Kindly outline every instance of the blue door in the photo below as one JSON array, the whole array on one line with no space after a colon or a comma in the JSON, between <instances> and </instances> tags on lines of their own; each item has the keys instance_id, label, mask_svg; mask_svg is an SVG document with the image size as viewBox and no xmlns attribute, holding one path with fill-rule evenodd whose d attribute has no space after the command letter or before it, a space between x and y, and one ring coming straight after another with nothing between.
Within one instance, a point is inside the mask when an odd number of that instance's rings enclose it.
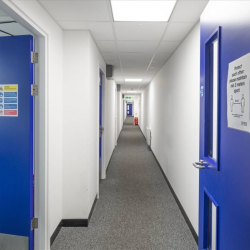
<instances>
[{"instance_id":1,"label":"blue door","mask_svg":"<svg viewBox=\"0 0 250 250\"><path fill-rule=\"evenodd\" d=\"M127 114L128 116L132 116L132 104L127 104Z\"/></svg>"},{"instance_id":2,"label":"blue door","mask_svg":"<svg viewBox=\"0 0 250 250\"><path fill-rule=\"evenodd\" d=\"M100 173L99 177L101 178L102 161L102 136L104 128L103 129L102 120L102 89L103 86L102 81L103 75L101 71L100 70L99 76L100 80L99 85L99 169Z\"/></svg>"},{"instance_id":3,"label":"blue door","mask_svg":"<svg viewBox=\"0 0 250 250\"><path fill-rule=\"evenodd\" d=\"M195 167L200 168L199 173L199 250L207 249L220 250L245 250L250 249L250 197L249 193L250 187L250 133L234 129L228 127L227 109L229 108L227 100L227 90L228 68L228 64L250 52L250 17L249 13L250 5L249 1L218 1L213 4L214 8L212 13L201 16L201 66L200 77L201 81L200 112L200 162L193 163ZM249 75L250 68L245 73Z\"/></svg>"},{"instance_id":4,"label":"blue door","mask_svg":"<svg viewBox=\"0 0 250 250\"><path fill-rule=\"evenodd\" d=\"M33 46L33 40L32 36L15 36L11 37L1 37L0 40L0 249L28 249L33 250L33 232L31 229L31 221L33 217L33 98L31 95L31 85L33 82L33 66L31 63L31 53Z\"/></svg>"}]
</instances>

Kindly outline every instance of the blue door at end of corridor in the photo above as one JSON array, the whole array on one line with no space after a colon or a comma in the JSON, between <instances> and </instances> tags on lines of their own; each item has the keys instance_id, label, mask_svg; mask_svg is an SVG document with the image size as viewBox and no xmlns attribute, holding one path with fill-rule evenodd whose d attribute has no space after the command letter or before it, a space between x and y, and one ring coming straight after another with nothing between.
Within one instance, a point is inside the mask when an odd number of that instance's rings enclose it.
<instances>
[{"instance_id":1,"label":"blue door at end of corridor","mask_svg":"<svg viewBox=\"0 0 250 250\"><path fill-rule=\"evenodd\" d=\"M128 116L132 116L133 112L132 114L132 104L127 104L127 114Z\"/></svg>"},{"instance_id":2,"label":"blue door at end of corridor","mask_svg":"<svg viewBox=\"0 0 250 250\"><path fill-rule=\"evenodd\" d=\"M33 36L24 36L2 37L0 39L0 249L33 249L33 232L31 228L31 221L33 217L33 121L33 98L31 95L31 84L33 84L33 65L31 62L31 52L33 48Z\"/></svg>"},{"instance_id":3,"label":"blue door at end of corridor","mask_svg":"<svg viewBox=\"0 0 250 250\"><path fill-rule=\"evenodd\" d=\"M228 67L230 63L243 56L250 53L250 17L249 12L250 6L250 2L246 1L219 1L212 3L213 9L206 9L201 18L200 28L201 42L201 68L200 127L200 161L193 164L199 169L199 250L207 249L220 250L245 250L250 249L250 239L249 235L250 229L250 200L249 196L250 184L250 156L249 152L250 146L250 134L239 130L233 129L228 127L227 113L228 105L227 95ZM249 83L249 73L250 69L247 71Z\"/></svg>"}]
</instances>

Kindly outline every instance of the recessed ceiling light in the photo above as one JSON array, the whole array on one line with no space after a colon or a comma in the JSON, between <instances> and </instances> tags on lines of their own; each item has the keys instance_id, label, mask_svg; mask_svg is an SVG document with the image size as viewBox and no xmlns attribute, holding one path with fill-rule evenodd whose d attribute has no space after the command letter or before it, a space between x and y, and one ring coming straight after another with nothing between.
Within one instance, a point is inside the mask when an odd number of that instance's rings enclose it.
<instances>
[{"instance_id":1,"label":"recessed ceiling light","mask_svg":"<svg viewBox=\"0 0 250 250\"><path fill-rule=\"evenodd\" d=\"M125 82L141 82L143 80L141 79L125 79Z\"/></svg>"},{"instance_id":2,"label":"recessed ceiling light","mask_svg":"<svg viewBox=\"0 0 250 250\"><path fill-rule=\"evenodd\" d=\"M137 93L137 91L127 91L127 93Z\"/></svg>"},{"instance_id":3,"label":"recessed ceiling light","mask_svg":"<svg viewBox=\"0 0 250 250\"><path fill-rule=\"evenodd\" d=\"M160 0L161 1L153 0L129 0L125 1L117 0L111 0L111 4L113 13L114 21L168 21L176 3L176 0L170 0L166 1Z\"/></svg>"}]
</instances>

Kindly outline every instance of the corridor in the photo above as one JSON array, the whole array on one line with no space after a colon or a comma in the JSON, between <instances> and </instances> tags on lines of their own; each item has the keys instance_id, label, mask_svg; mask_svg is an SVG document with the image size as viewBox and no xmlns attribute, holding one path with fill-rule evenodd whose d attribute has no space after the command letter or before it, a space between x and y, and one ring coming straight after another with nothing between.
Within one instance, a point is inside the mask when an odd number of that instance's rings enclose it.
<instances>
[{"instance_id":1,"label":"corridor","mask_svg":"<svg viewBox=\"0 0 250 250\"><path fill-rule=\"evenodd\" d=\"M118 140L118 144L114 152L107 170L107 179L100 182L100 199L97 201L89 226L85 228L81 227L70 228L68 227L63 227L51 248L53 250L80 250L84 249L88 250L97 249L113 250L123 249L129 250L136 249L145 250L149 249L162 250L187 250L197 249L196 243L181 213L152 153L148 148L145 139L138 126L133 126L133 117L127 117Z\"/></svg>"}]
</instances>

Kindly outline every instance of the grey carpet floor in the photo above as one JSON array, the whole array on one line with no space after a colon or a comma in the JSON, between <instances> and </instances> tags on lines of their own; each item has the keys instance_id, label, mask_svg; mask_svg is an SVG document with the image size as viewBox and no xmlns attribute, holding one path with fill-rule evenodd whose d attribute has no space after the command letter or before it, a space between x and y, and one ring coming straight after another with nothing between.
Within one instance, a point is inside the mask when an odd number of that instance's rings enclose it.
<instances>
[{"instance_id":1,"label":"grey carpet floor","mask_svg":"<svg viewBox=\"0 0 250 250\"><path fill-rule=\"evenodd\" d=\"M118 144L113 154L108 170L106 180L101 181L100 186L100 198L97 202L88 228L62 228L52 247L52 250L137 250L192 250L198 248L187 225L161 172L140 130L137 126L133 126L133 118L129 117L126 120L118 140Z\"/></svg>"}]
</instances>

